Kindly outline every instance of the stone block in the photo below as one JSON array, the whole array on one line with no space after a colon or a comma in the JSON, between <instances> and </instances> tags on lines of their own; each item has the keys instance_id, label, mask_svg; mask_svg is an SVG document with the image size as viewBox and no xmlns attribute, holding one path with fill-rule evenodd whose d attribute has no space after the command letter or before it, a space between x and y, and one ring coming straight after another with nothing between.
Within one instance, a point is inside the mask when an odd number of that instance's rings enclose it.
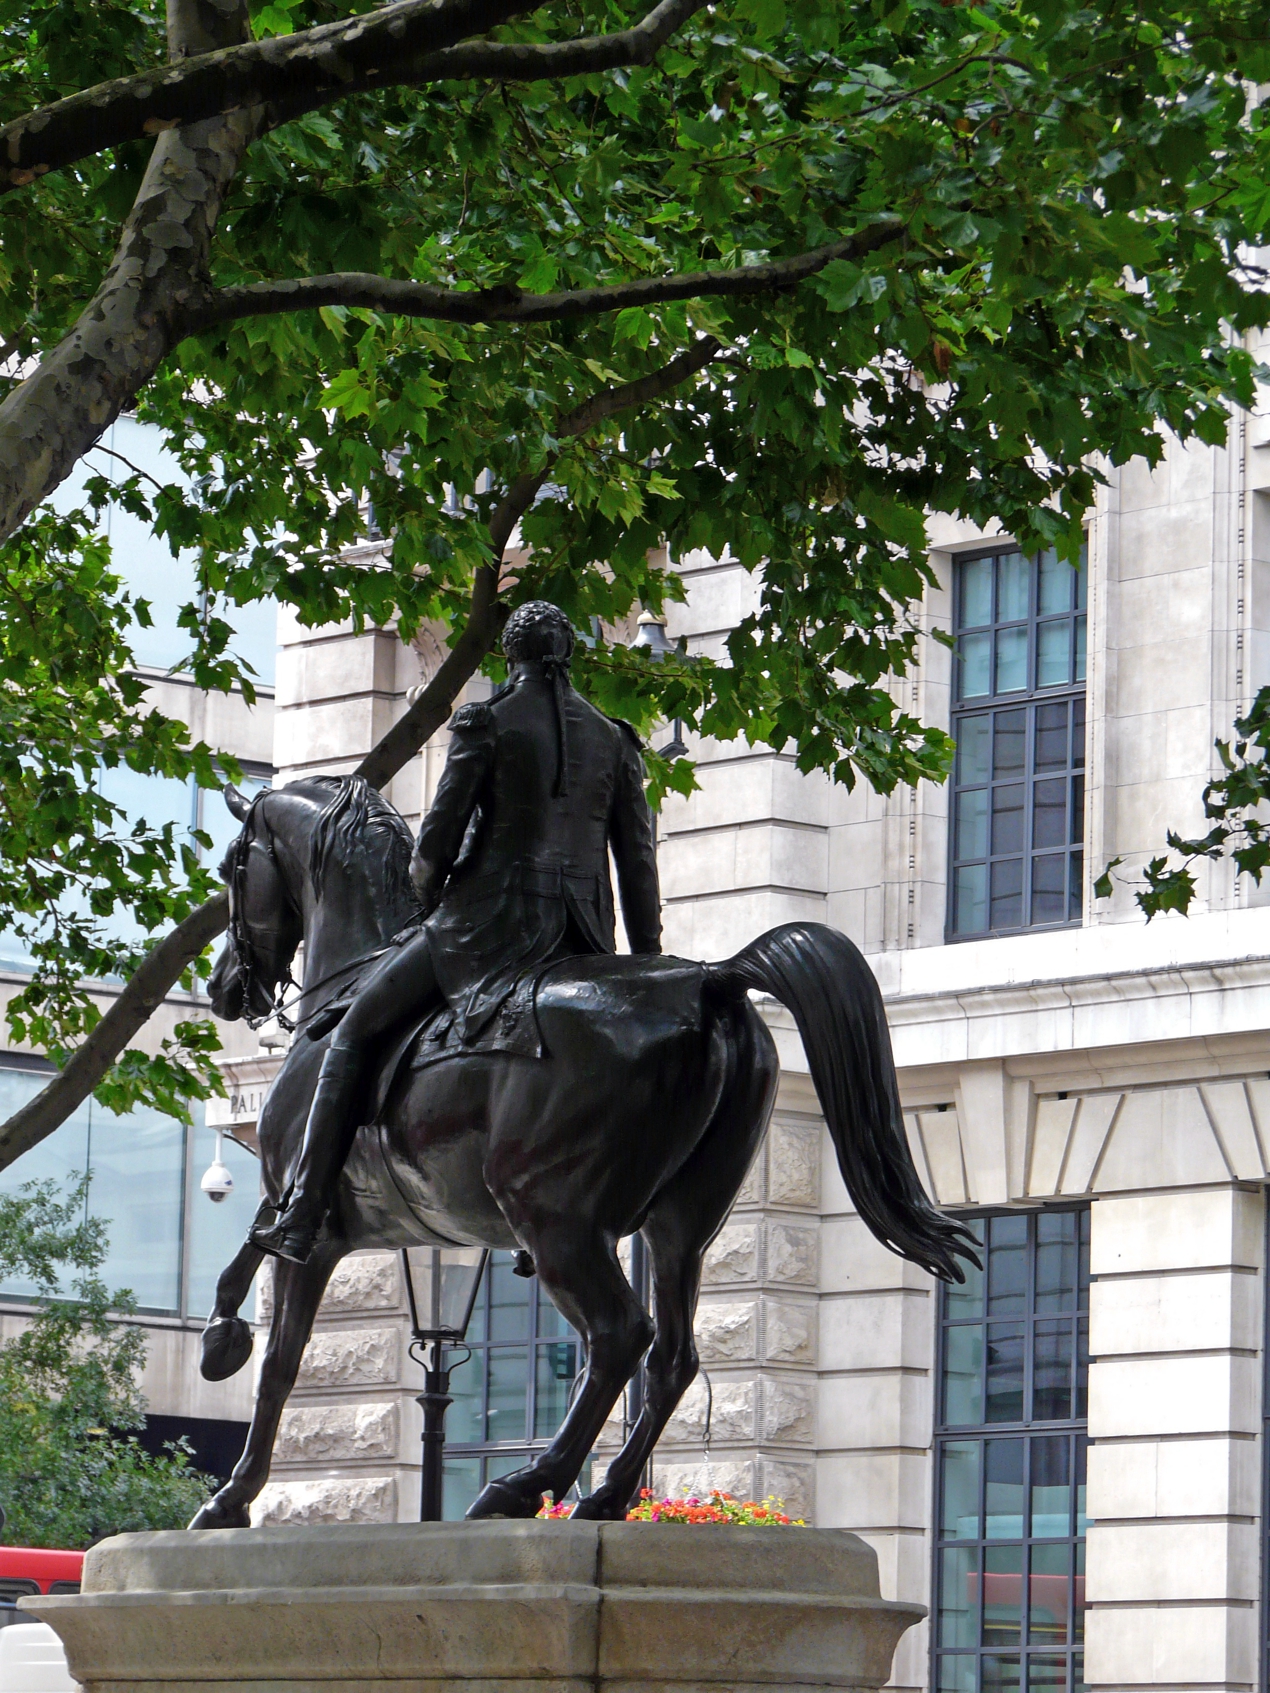
<instances>
[{"instance_id":1,"label":"stone block","mask_svg":"<svg viewBox=\"0 0 1270 1693\"><path fill-rule=\"evenodd\" d=\"M397 1512L397 1494L395 1477L351 1476L313 1479L279 1480L268 1483L252 1507L252 1527L314 1527L320 1525L351 1523L365 1524L395 1522Z\"/></svg>"},{"instance_id":2,"label":"stone block","mask_svg":"<svg viewBox=\"0 0 1270 1693\"><path fill-rule=\"evenodd\" d=\"M819 1430L818 1445L821 1450L906 1447L923 1450L932 1438L933 1384L932 1375L894 1371L886 1373L822 1376L817 1383Z\"/></svg>"},{"instance_id":3,"label":"stone block","mask_svg":"<svg viewBox=\"0 0 1270 1693\"><path fill-rule=\"evenodd\" d=\"M822 1370L891 1370L900 1365L926 1371L933 1366L934 1302L924 1290L897 1289L820 1299L819 1306L819 1360Z\"/></svg>"},{"instance_id":4,"label":"stone block","mask_svg":"<svg viewBox=\"0 0 1270 1693\"><path fill-rule=\"evenodd\" d=\"M1028 1196L1039 1197L1057 1195L1071 1130L1079 1100L1072 1095L1065 1099L1055 1097L1039 1099L1037 1103L1026 1189Z\"/></svg>"},{"instance_id":5,"label":"stone block","mask_svg":"<svg viewBox=\"0 0 1270 1693\"><path fill-rule=\"evenodd\" d=\"M707 1382L699 1375L685 1394L661 1437L662 1442L673 1444L691 1443L703 1447L708 1437L713 1442L752 1442L756 1436L757 1383L753 1380L722 1380Z\"/></svg>"},{"instance_id":6,"label":"stone block","mask_svg":"<svg viewBox=\"0 0 1270 1693\"><path fill-rule=\"evenodd\" d=\"M703 1285L712 1286L742 1282L755 1282L758 1278L758 1222L736 1222L725 1225L708 1249L704 1259L702 1279Z\"/></svg>"},{"instance_id":7,"label":"stone block","mask_svg":"<svg viewBox=\"0 0 1270 1693\"><path fill-rule=\"evenodd\" d=\"M811 1464L795 1464L764 1456L758 1462L758 1494L760 1501L774 1500L785 1513L797 1520L810 1523L814 1507L815 1475Z\"/></svg>"},{"instance_id":8,"label":"stone block","mask_svg":"<svg viewBox=\"0 0 1270 1693\"><path fill-rule=\"evenodd\" d=\"M399 1421L396 1403L380 1403L321 1406L295 1405L284 1410L273 1455L277 1463L329 1464L333 1462L391 1458L397 1455L399 1444Z\"/></svg>"},{"instance_id":9,"label":"stone block","mask_svg":"<svg viewBox=\"0 0 1270 1693\"><path fill-rule=\"evenodd\" d=\"M1249 1103L1248 1094L1244 1082L1210 1083L1200 1088L1200 1093L1233 1174L1240 1180L1261 1181L1266 1173L1266 1156L1258 1137Z\"/></svg>"},{"instance_id":10,"label":"stone block","mask_svg":"<svg viewBox=\"0 0 1270 1693\"><path fill-rule=\"evenodd\" d=\"M755 1464L751 1460L727 1457L714 1457L696 1462L660 1462L654 1459L653 1490L655 1496L669 1498L694 1497L705 1498L714 1490L730 1493L740 1499L753 1498L755 1490Z\"/></svg>"},{"instance_id":11,"label":"stone block","mask_svg":"<svg viewBox=\"0 0 1270 1693\"><path fill-rule=\"evenodd\" d=\"M927 1194L932 1194L934 1190L934 1183L928 1167L918 1119L919 1114L914 1112L906 1112L903 1119L908 1146L920 1181Z\"/></svg>"},{"instance_id":12,"label":"stone block","mask_svg":"<svg viewBox=\"0 0 1270 1693\"><path fill-rule=\"evenodd\" d=\"M401 1338L397 1330L388 1328L321 1330L312 1336L302 1358L297 1384L300 1389L332 1388L391 1385L398 1381L400 1369Z\"/></svg>"},{"instance_id":13,"label":"stone block","mask_svg":"<svg viewBox=\"0 0 1270 1693\"><path fill-rule=\"evenodd\" d=\"M1059 1190L1063 1195L1079 1195L1088 1192L1106 1147L1108 1135L1123 1097L1115 1093L1086 1094L1080 1098L1064 1161Z\"/></svg>"},{"instance_id":14,"label":"stone block","mask_svg":"<svg viewBox=\"0 0 1270 1693\"><path fill-rule=\"evenodd\" d=\"M1094 1178L1097 1192L1131 1191L1147 1181L1159 1186L1190 1186L1228 1181L1232 1175L1214 1132L1197 1087L1130 1092L1124 1096ZM1064 1183L1064 1192L1080 1191Z\"/></svg>"},{"instance_id":15,"label":"stone block","mask_svg":"<svg viewBox=\"0 0 1270 1693\"><path fill-rule=\"evenodd\" d=\"M1112 1359L1091 1364L1089 1387L1089 1432L1092 1439L1155 1435L1257 1433L1260 1417L1259 1359L1236 1355L1192 1356L1183 1354L1175 1358Z\"/></svg>"},{"instance_id":16,"label":"stone block","mask_svg":"<svg viewBox=\"0 0 1270 1693\"><path fill-rule=\"evenodd\" d=\"M888 1250L873 1236L857 1214L827 1216L819 1227L819 1287L822 1293L844 1292L887 1291L905 1287L929 1291L935 1283L928 1273Z\"/></svg>"},{"instance_id":17,"label":"stone block","mask_svg":"<svg viewBox=\"0 0 1270 1693\"><path fill-rule=\"evenodd\" d=\"M1128 1442L1090 1446L1088 1453L1088 1514L1094 1519L1217 1517L1229 1515L1256 1516L1260 1509L1260 1464L1257 1443L1250 1439L1207 1439Z\"/></svg>"},{"instance_id":18,"label":"stone block","mask_svg":"<svg viewBox=\"0 0 1270 1693\"><path fill-rule=\"evenodd\" d=\"M957 1116L960 1127L960 1141L968 1197L980 1204L1000 1204L1010 1197L1007 1148L1006 1074L1004 1064L997 1059L961 1064L957 1073Z\"/></svg>"},{"instance_id":19,"label":"stone block","mask_svg":"<svg viewBox=\"0 0 1270 1693\"><path fill-rule=\"evenodd\" d=\"M921 1112L918 1119L936 1201L942 1205L965 1204L967 1197L967 1181L957 1112Z\"/></svg>"},{"instance_id":20,"label":"stone block","mask_svg":"<svg viewBox=\"0 0 1270 1693\"><path fill-rule=\"evenodd\" d=\"M1259 1290L1254 1276L1243 1270L1106 1279L1095 1282L1090 1290L1090 1349L1100 1359L1115 1355L1210 1350L1215 1347L1258 1348L1261 1316Z\"/></svg>"},{"instance_id":21,"label":"stone block","mask_svg":"<svg viewBox=\"0 0 1270 1693\"><path fill-rule=\"evenodd\" d=\"M757 1305L755 1300L741 1303L703 1302L698 1307L694 1324L698 1351L703 1364L743 1361L755 1358L757 1349Z\"/></svg>"},{"instance_id":22,"label":"stone block","mask_svg":"<svg viewBox=\"0 0 1270 1693\"><path fill-rule=\"evenodd\" d=\"M1087 1600L1091 1603L1172 1603L1223 1600L1255 1601L1259 1590L1259 1532L1254 1524L1192 1521L1182 1525L1171 1523L1095 1523L1089 1527L1087 1553Z\"/></svg>"},{"instance_id":23,"label":"stone block","mask_svg":"<svg viewBox=\"0 0 1270 1693\"><path fill-rule=\"evenodd\" d=\"M395 1309L402 1299L400 1258L394 1253L367 1252L353 1254L343 1259L333 1272L319 1311L319 1321L323 1316L367 1310Z\"/></svg>"},{"instance_id":24,"label":"stone block","mask_svg":"<svg viewBox=\"0 0 1270 1693\"><path fill-rule=\"evenodd\" d=\"M763 1202L764 1181L765 1149L761 1146L756 1153L734 1202L734 1208L758 1205Z\"/></svg>"},{"instance_id":25,"label":"stone block","mask_svg":"<svg viewBox=\"0 0 1270 1693\"><path fill-rule=\"evenodd\" d=\"M1255 1685L1258 1672L1255 1609L1215 1603L1177 1607L1131 1606L1094 1609L1086 1617L1086 1685L1112 1688L1143 1688L1158 1686L1189 1689Z\"/></svg>"},{"instance_id":26,"label":"stone block","mask_svg":"<svg viewBox=\"0 0 1270 1693\"><path fill-rule=\"evenodd\" d=\"M815 1208L819 1202L819 1176L821 1132L818 1128L774 1120L768 1134L767 1198L770 1205Z\"/></svg>"},{"instance_id":27,"label":"stone block","mask_svg":"<svg viewBox=\"0 0 1270 1693\"><path fill-rule=\"evenodd\" d=\"M816 1466L816 1523L821 1526L853 1527L857 1532L912 1530L926 1532L929 1522L931 1477L928 1453L886 1452L844 1452L818 1455Z\"/></svg>"},{"instance_id":28,"label":"stone block","mask_svg":"<svg viewBox=\"0 0 1270 1693\"><path fill-rule=\"evenodd\" d=\"M816 1359L817 1308L813 1305L796 1305L788 1302L763 1299L763 1357L767 1363L814 1364Z\"/></svg>"},{"instance_id":29,"label":"stone block","mask_svg":"<svg viewBox=\"0 0 1270 1693\"><path fill-rule=\"evenodd\" d=\"M814 1287L817 1283L818 1253L818 1229L787 1222L769 1221L766 1231L766 1281Z\"/></svg>"},{"instance_id":30,"label":"stone block","mask_svg":"<svg viewBox=\"0 0 1270 1693\"><path fill-rule=\"evenodd\" d=\"M760 1438L763 1442L809 1444L814 1443L816 1411L814 1385L810 1382L768 1375L763 1378L761 1396L762 1409Z\"/></svg>"},{"instance_id":31,"label":"stone block","mask_svg":"<svg viewBox=\"0 0 1270 1693\"><path fill-rule=\"evenodd\" d=\"M1097 1276L1128 1272L1216 1267L1232 1264L1260 1266L1262 1205L1259 1195L1247 1195L1228 1187L1205 1191L1137 1195L1100 1199L1093 1204L1091 1215L1091 1272Z\"/></svg>"}]
</instances>

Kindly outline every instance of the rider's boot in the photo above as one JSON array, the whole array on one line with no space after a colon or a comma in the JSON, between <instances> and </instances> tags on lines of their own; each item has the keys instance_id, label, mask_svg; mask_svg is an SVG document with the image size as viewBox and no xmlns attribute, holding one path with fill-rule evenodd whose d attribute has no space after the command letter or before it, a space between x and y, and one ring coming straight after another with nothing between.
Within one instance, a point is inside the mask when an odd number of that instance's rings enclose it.
<instances>
[{"instance_id":1,"label":"rider's boot","mask_svg":"<svg viewBox=\"0 0 1270 1693\"><path fill-rule=\"evenodd\" d=\"M331 1046L323 1059L291 1187L277 1218L271 1225L254 1224L247 1237L252 1245L272 1255L302 1264L309 1258L323 1222L335 1183L357 1129L354 1108L363 1069L361 1053L352 1047Z\"/></svg>"}]
</instances>

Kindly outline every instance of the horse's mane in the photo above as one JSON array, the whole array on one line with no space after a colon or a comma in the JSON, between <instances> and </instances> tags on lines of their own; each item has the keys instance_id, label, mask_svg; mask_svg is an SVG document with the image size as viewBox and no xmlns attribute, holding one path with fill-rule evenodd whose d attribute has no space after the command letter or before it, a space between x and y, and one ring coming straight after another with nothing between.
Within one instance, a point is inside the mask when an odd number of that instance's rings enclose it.
<instances>
[{"instance_id":1,"label":"horse's mane","mask_svg":"<svg viewBox=\"0 0 1270 1693\"><path fill-rule=\"evenodd\" d=\"M316 776L305 779L308 784L334 789L332 798L319 815L311 841L309 871L315 893L320 897L325 869L333 854L345 862L359 850L378 849L384 869L384 893L406 907L418 904L410 882L409 871L413 842L410 830L399 813L361 776Z\"/></svg>"}]
</instances>

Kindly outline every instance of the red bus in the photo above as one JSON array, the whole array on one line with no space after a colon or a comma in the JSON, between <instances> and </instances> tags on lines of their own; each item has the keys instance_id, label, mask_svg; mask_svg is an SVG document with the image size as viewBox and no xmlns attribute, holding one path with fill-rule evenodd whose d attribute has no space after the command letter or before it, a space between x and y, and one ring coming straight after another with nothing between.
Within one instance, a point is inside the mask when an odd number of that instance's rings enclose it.
<instances>
[{"instance_id":1,"label":"red bus","mask_svg":"<svg viewBox=\"0 0 1270 1693\"><path fill-rule=\"evenodd\" d=\"M84 1552L76 1551L0 1546L0 1601L12 1604L17 1598L42 1594L66 1594L80 1592Z\"/></svg>"}]
</instances>

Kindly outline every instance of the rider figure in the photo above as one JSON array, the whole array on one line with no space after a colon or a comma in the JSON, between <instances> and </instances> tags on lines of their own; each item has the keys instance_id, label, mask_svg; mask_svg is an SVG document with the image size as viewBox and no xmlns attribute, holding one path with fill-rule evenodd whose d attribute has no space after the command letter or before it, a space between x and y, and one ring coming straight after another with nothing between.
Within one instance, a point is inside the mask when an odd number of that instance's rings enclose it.
<instances>
[{"instance_id":1,"label":"rider figure","mask_svg":"<svg viewBox=\"0 0 1270 1693\"><path fill-rule=\"evenodd\" d=\"M262 1250L302 1263L312 1250L362 1115L370 1059L379 1044L443 1002L453 1010L459 1040L477 1040L522 976L562 957L615 952L614 914L609 871L611 849L628 937L633 953L660 953L660 904L651 814L644 795L639 740L630 725L607 718L581 697L567 680L574 633L563 611L543 600L522 605L509 619L502 639L510 676L489 702L464 706L451 718L452 744L434 802L422 823L410 870L423 910L423 925L363 978L323 1059L291 1188L273 1225L253 1227L249 1239Z\"/></svg>"}]
</instances>

